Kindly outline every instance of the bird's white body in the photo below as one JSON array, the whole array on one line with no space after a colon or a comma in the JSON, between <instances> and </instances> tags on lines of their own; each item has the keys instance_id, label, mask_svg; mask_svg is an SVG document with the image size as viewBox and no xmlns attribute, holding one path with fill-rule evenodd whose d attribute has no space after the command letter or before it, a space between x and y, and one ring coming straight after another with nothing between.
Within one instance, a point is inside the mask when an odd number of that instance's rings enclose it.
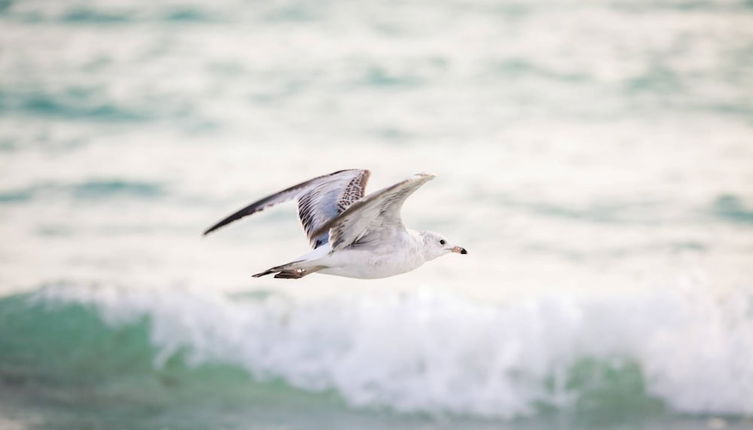
<instances>
[{"instance_id":1,"label":"bird's white body","mask_svg":"<svg viewBox=\"0 0 753 430\"><path fill-rule=\"evenodd\" d=\"M466 250L459 246L454 246L437 234L406 229L400 217L400 210L405 199L434 176L429 174L420 174L368 195L364 195L365 186L370 174L368 170L353 169L340 171L308 180L266 197L232 214L205 231L207 234L229 223L274 205L294 198L298 200L299 216L314 250L289 263L271 268L253 276L258 277L274 273L276 278L297 279L314 272L346 277L367 279L382 278L408 272L441 255L452 252L466 254Z\"/></svg>"},{"instance_id":2,"label":"bird's white body","mask_svg":"<svg viewBox=\"0 0 753 430\"><path fill-rule=\"evenodd\" d=\"M329 243L322 246L300 257L295 265L304 270L308 267L324 267L316 271L320 273L353 278L368 279L384 278L411 271L424 264L427 260L422 247L423 241L416 231L404 229L379 242L379 246L354 246L333 253Z\"/></svg>"}]
</instances>

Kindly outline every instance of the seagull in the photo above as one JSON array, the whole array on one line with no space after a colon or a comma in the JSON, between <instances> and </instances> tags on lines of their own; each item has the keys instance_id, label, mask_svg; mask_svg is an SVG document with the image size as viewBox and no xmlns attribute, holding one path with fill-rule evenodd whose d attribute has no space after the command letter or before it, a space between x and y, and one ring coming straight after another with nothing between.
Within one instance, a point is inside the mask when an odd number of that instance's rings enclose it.
<instances>
[{"instance_id":1,"label":"seagull","mask_svg":"<svg viewBox=\"0 0 753 430\"><path fill-rule=\"evenodd\" d=\"M400 216L400 211L405 199L435 176L430 174L421 173L368 195L363 195L371 171L363 169L348 169L317 177L290 187L252 203L223 219L205 231L206 235L234 221L261 211L279 203L297 199L299 217L313 250L288 263L270 268L252 276L259 277L275 273L274 278L298 279L315 272L352 278L373 279L388 277L414 270L426 262L448 253L468 254L465 248L452 244L442 236L433 232L408 229L404 226Z\"/></svg>"}]
</instances>

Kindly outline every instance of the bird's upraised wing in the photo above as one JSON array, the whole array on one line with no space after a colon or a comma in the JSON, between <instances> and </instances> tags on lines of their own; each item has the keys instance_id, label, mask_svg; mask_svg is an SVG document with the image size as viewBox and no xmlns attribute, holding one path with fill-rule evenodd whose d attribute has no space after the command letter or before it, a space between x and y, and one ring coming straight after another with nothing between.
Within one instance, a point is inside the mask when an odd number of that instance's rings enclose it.
<instances>
[{"instance_id":1,"label":"bird's upraised wing","mask_svg":"<svg viewBox=\"0 0 753 430\"><path fill-rule=\"evenodd\" d=\"M400 210L406 198L426 182L434 178L434 175L422 173L364 197L352 204L336 217L329 220L312 233L315 236L329 232L329 238L332 249L335 250L347 247L371 234L388 229L404 228L400 215Z\"/></svg>"},{"instance_id":2,"label":"bird's upraised wing","mask_svg":"<svg viewBox=\"0 0 753 430\"><path fill-rule=\"evenodd\" d=\"M328 242L328 230L319 232L321 226L345 211L352 204L363 196L370 173L369 170L351 169L338 171L333 173L308 180L261 199L241 209L218 222L203 233L206 235L236 220L263 210L279 203L294 199L298 199L298 214L313 248Z\"/></svg>"}]
</instances>

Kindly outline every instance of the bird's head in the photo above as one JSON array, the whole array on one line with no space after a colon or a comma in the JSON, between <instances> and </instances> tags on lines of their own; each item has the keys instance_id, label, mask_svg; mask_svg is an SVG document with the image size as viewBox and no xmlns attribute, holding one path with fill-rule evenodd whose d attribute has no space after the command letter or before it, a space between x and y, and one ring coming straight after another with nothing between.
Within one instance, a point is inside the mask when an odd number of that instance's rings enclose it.
<instances>
[{"instance_id":1,"label":"bird's head","mask_svg":"<svg viewBox=\"0 0 753 430\"><path fill-rule=\"evenodd\" d=\"M452 253L467 254L466 248L453 244L441 235L433 232L423 231L420 235L424 243L424 252L426 260L431 260L445 254Z\"/></svg>"}]
</instances>

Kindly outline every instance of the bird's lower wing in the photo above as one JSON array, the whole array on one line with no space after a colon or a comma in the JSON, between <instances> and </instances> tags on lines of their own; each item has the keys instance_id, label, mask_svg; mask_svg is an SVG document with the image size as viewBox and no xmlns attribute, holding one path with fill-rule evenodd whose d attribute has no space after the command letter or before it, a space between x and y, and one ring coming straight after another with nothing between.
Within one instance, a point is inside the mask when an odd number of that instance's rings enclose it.
<instances>
[{"instance_id":1,"label":"bird's lower wing","mask_svg":"<svg viewBox=\"0 0 753 430\"><path fill-rule=\"evenodd\" d=\"M350 245L371 233L386 229L394 229L403 227L400 215L400 210L406 198L426 182L435 177L429 174L417 174L410 178L386 188L370 194L352 204L344 211L336 217L321 225L311 236L315 236L329 231L329 240L333 250L341 249Z\"/></svg>"}]
</instances>

